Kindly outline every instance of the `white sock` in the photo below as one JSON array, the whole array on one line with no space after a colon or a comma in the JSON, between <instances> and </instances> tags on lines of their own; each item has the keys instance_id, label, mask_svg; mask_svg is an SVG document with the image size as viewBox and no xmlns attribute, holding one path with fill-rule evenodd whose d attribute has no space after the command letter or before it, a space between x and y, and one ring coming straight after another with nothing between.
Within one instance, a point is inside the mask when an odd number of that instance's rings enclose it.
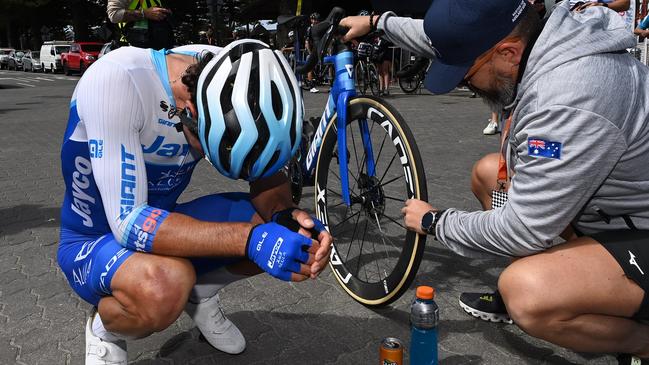
<instances>
[{"instance_id":1,"label":"white sock","mask_svg":"<svg viewBox=\"0 0 649 365\"><path fill-rule=\"evenodd\" d=\"M100 317L99 313L95 313L93 320L92 327L92 331L94 335L100 338L105 341L112 342L116 342L122 340L132 339L132 337L118 334L110 331L106 330Z\"/></svg>"},{"instance_id":2,"label":"white sock","mask_svg":"<svg viewBox=\"0 0 649 365\"><path fill-rule=\"evenodd\" d=\"M218 293L218 291L230 283L248 278L250 276L234 274L230 272L224 267L223 267L204 274L198 277L189 297L189 302L196 304L199 304L208 300Z\"/></svg>"}]
</instances>

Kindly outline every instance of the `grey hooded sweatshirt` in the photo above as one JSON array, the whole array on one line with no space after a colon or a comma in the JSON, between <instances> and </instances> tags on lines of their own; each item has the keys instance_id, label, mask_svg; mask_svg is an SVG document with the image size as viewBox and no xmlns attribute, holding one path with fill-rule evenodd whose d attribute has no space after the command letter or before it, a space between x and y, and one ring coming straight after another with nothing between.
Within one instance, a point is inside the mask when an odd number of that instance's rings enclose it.
<instances>
[{"instance_id":1,"label":"grey hooded sweatshirt","mask_svg":"<svg viewBox=\"0 0 649 365\"><path fill-rule=\"evenodd\" d=\"M555 239L570 224L586 235L601 231L630 228L624 217L639 229L649 230L649 69L624 51L636 43L618 14L603 7L592 7L581 13L569 12L568 2L562 2L553 12L532 49L517 92L517 102L510 131L508 168L514 172L509 191L509 201L502 207L494 210L470 212L448 209L436 227L437 239L444 245L463 256L482 257L486 255L527 256L547 249L561 241ZM390 40L413 39L412 35L400 37L398 30L404 28L405 18L385 18L382 25L386 32L393 31ZM421 43L407 48L425 48L426 44ZM409 27L421 26L411 21Z\"/></svg>"}]
</instances>

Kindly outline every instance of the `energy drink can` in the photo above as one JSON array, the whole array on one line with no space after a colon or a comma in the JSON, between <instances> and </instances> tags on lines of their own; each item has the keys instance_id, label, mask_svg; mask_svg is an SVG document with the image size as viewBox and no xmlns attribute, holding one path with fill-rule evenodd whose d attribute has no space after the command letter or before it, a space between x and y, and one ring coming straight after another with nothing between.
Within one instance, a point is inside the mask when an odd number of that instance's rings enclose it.
<instances>
[{"instance_id":1,"label":"energy drink can","mask_svg":"<svg viewBox=\"0 0 649 365\"><path fill-rule=\"evenodd\" d=\"M403 365L403 347L402 343L399 339L391 337L387 337L382 340L380 347L380 365Z\"/></svg>"}]
</instances>

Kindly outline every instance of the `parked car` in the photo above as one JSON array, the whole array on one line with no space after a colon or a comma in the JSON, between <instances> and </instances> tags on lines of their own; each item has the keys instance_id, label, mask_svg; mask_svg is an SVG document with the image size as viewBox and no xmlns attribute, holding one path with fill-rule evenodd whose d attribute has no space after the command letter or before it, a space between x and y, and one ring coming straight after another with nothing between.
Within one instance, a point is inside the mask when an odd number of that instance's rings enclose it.
<instances>
[{"instance_id":1,"label":"parked car","mask_svg":"<svg viewBox=\"0 0 649 365\"><path fill-rule=\"evenodd\" d=\"M79 72L81 75L91 64L95 62L103 45L102 43L94 42L75 42L70 45L69 51L61 54L61 61L65 75L69 75L73 72Z\"/></svg>"},{"instance_id":2,"label":"parked car","mask_svg":"<svg viewBox=\"0 0 649 365\"><path fill-rule=\"evenodd\" d=\"M24 52L19 50L15 50L11 52L10 51L7 68L11 70L18 71L16 70L22 69L22 60L24 56Z\"/></svg>"},{"instance_id":3,"label":"parked car","mask_svg":"<svg viewBox=\"0 0 649 365\"><path fill-rule=\"evenodd\" d=\"M28 71L34 72L43 70L41 65L40 56L39 57L40 51L28 51L23 58L23 71L27 72Z\"/></svg>"},{"instance_id":4,"label":"parked car","mask_svg":"<svg viewBox=\"0 0 649 365\"><path fill-rule=\"evenodd\" d=\"M113 50L113 44L112 42L108 42L103 45L103 46L97 57L98 59L102 57Z\"/></svg>"},{"instance_id":5,"label":"parked car","mask_svg":"<svg viewBox=\"0 0 649 365\"><path fill-rule=\"evenodd\" d=\"M6 69L8 66L9 54L15 49L11 48L0 48L0 69Z\"/></svg>"},{"instance_id":6,"label":"parked car","mask_svg":"<svg viewBox=\"0 0 649 365\"><path fill-rule=\"evenodd\" d=\"M40 59L42 68L44 72L50 71L50 72L54 73L58 72L62 70L61 58L61 54L69 51L70 47L70 42L60 41L47 41L41 46L40 55Z\"/></svg>"}]
</instances>

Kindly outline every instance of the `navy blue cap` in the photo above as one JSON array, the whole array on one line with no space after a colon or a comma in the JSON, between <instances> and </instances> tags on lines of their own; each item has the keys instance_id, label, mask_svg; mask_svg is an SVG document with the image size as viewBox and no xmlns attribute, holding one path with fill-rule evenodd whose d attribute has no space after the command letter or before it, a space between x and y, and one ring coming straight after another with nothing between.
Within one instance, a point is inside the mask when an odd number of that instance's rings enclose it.
<instances>
[{"instance_id":1,"label":"navy blue cap","mask_svg":"<svg viewBox=\"0 0 649 365\"><path fill-rule=\"evenodd\" d=\"M430 65L425 82L426 88L437 95L449 92L458 85L479 56L494 46L512 32L529 5L527 0L433 0L424 19L424 30L437 52L438 58Z\"/></svg>"}]
</instances>

